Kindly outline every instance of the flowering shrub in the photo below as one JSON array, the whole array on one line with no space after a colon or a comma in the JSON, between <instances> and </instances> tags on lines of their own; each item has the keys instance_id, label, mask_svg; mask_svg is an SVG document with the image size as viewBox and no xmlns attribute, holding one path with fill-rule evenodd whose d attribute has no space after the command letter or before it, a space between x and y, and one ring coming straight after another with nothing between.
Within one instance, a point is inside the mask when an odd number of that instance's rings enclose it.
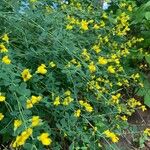
<instances>
[{"instance_id":1,"label":"flowering shrub","mask_svg":"<svg viewBox=\"0 0 150 150\"><path fill-rule=\"evenodd\" d=\"M140 75L137 68L132 68L130 62L133 53L140 53L141 49L136 48L136 44L144 40L141 38L136 38L129 34L130 30L130 17L133 8L131 4L120 3L117 15L112 12L109 13L99 9L99 6L91 2L85 1L76 2L72 1L68 4L58 3L57 9L52 7L47 1L34 0L30 0L29 5L24 13L19 13L20 1L11 0L7 1L2 0L0 8L2 12L1 17L0 31L1 35L0 48L0 54L1 60L0 65L1 69L0 74L0 88L1 86L0 103L1 107L0 112L0 131L3 143L10 141L10 146L14 149L20 148L23 149L45 149L43 148L61 149L69 147L69 149L99 149L106 142L112 149L114 143L118 142L121 135L128 126L127 120L137 108L146 111L146 107L138 100L134 96L134 88L144 86L140 81Z\"/></svg>"}]
</instances>

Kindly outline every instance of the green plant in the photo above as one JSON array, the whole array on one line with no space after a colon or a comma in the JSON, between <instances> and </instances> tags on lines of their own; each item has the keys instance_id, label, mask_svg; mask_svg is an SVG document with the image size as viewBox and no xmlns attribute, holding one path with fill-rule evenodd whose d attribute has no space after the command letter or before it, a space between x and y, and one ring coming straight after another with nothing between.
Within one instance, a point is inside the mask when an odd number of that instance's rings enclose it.
<instances>
[{"instance_id":1,"label":"green plant","mask_svg":"<svg viewBox=\"0 0 150 150\"><path fill-rule=\"evenodd\" d=\"M110 148L116 147L111 143L118 143L119 137L128 126L127 119L134 113L136 109L146 110L146 107L134 97L134 88L142 86L137 68L133 68L130 63L133 54L141 50L135 46L144 39L142 38L136 38L129 34L130 27L129 26L132 10L132 6L127 4L122 4L116 14L105 12L89 1L81 1L79 2L71 1L68 5L59 3L57 9L52 8L46 1L39 1L31 0L29 7L24 13L19 14L20 1L8 0L2 0L0 8L0 26L1 40L0 51L1 60L0 65L1 69L0 74L0 81L1 93L0 100L1 106L0 113L0 133L3 138L3 143L10 142L12 147L16 150L19 146L23 149L51 149L71 149L99 149L104 142L108 144Z\"/></svg>"}]
</instances>

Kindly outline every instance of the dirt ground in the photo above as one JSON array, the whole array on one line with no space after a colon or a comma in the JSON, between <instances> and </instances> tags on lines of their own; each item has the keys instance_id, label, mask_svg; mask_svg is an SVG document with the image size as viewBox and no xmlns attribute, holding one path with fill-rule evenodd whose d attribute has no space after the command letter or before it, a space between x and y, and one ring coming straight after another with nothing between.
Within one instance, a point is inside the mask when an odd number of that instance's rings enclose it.
<instances>
[{"instance_id":1,"label":"dirt ground","mask_svg":"<svg viewBox=\"0 0 150 150\"><path fill-rule=\"evenodd\" d=\"M144 129L150 127L150 109L148 109L148 110L144 112L140 111L139 110L134 113L129 119L129 122L131 126L136 126L139 133L137 133L137 138L141 132L143 132ZM138 138L137 141L133 138L132 134L127 130L127 131L126 135L122 136L122 137L119 143L118 142L118 147L120 147L120 150L150 150L150 140L145 142L145 147L143 148L138 148Z\"/></svg>"}]
</instances>

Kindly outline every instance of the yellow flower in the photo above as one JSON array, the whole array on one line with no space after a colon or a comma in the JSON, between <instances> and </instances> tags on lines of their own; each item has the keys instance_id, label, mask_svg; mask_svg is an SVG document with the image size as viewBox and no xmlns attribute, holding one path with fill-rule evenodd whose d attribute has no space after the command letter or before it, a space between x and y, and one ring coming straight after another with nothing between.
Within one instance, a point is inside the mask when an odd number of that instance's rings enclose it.
<instances>
[{"instance_id":1,"label":"yellow flower","mask_svg":"<svg viewBox=\"0 0 150 150\"><path fill-rule=\"evenodd\" d=\"M121 119L124 121L127 121L129 119L124 115L122 117L121 115Z\"/></svg>"},{"instance_id":2,"label":"yellow flower","mask_svg":"<svg viewBox=\"0 0 150 150\"><path fill-rule=\"evenodd\" d=\"M104 130L104 134L107 135L105 136L111 139L113 143L115 143L119 141L119 138L115 135L116 134L108 130L106 130L105 132Z\"/></svg>"},{"instance_id":3,"label":"yellow flower","mask_svg":"<svg viewBox=\"0 0 150 150\"><path fill-rule=\"evenodd\" d=\"M32 135L33 129L29 128L27 129L20 134L22 135L17 136L15 142L14 140L13 146L14 148L24 145L27 139Z\"/></svg>"},{"instance_id":4,"label":"yellow flower","mask_svg":"<svg viewBox=\"0 0 150 150\"><path fill-rule=\"evenodd\" d=\"M32 104L34 104L40 102L40 101L42 98L42 96L32 96L31 99Z\"/></svg>"},{"instance_id":5,"label":"yellow flower","mask_svg":"<svg viewBox=\"0 0 150 150\"><path fill-rule=\"evenodd\" d=\"M119 86L120 86L124 85L120 82L117 82L118 87Z\"/></svg>"},{"instance_id":6,"label":"yellow flower","mask_svg":"<svg viewBox=\"0 0 150 150\"><path fill-rule=\"evenodd\" d=\"M52 12L52 8L50 6L46 6L45 8L47 13L51 13Z\"/></svg>"},{"instance_id":7,"label":"yellow flower","mask_svg":"<svg viewBox=\"0 0 150 150\"><path fill-rule=\"evenodd\" d=\"M2 62L6 64L10 64L11 62L11 61L8 56L5 56L2 58Z\"/></svg>"},{"instance_id":8,"label":"yellow flower","mask_svg":"<svg viewBox=\"0 0 150 150\"><path fill-rule=\"evenodd\" d=\"M52 61L49 63L49 65L52 69L53 68L57 65Z\"/></svg>"},{"instance_id":9,"label":"yellow flower","mask_svg":"<svg viewBox=\"0 0 150 150\"><path fill-rule=\"evenodd\" d=\"M109 66L107 70L108 72L114 74L115 72L115 68L113 66Z\"/></svg>"},{"instance_id":10,"label":"yellow flower","mask_svg":"<svg viewBox=\"0 0 150 150\"><path fill-rule=\"evenodd\" d=\"M134 107L141 106L142 105L140 101L138 101L134 98L130 98L127 103L131 108L136 108Z\"/></svg>"},{"instance_id":11,"label":"yellow flower","mask_svg":"<svg viewBox=\"0 0 150 150\"><path fill-rule=\"evenodd\" d=\"M121 95L119 92L117 95L112 95L111 98L112 103L115 104L115 103L118 104L119 103L119 99Z\"/></svg>"},{"instance_id":12,"label":"yellow flower","mask_svg":"<svg viewBox=\"0 0 150 150\"><path fill-rule=\"evenodd\" d=\"M71 91L67 90L64 94L67 96L70 96L71 95Z\"/></svg>"},{"instance_id":13,"label":"yellow flower","mask_svg":"<svg viewBox=\"0 0 150 150\"><path fill-rule=\"evenodd\" d=\"M28 109L33 107L33 105L32 101L28 99L26 105L27 110Z\"/></svg>"},{"instance_id":14,"label":"yellow flower","mask_svg":"<svg viewBox=\"0 0 150 150\"><path fill-rule=\"evenodd\" d=\"M9 38L7 34L4 34L2 38L2 40L8 43L9 42Z\"/></svg>"},{"instance_id":15,"label":"yellow flower","mask_svg":"<svg viewBox=\"0 0 150 150\"><path fill-rule=\"evenodd\" d=\"M49 138L49 134L47 133L42 133L38 138L38 140L42 142L42 144L47 146L51 144L52 142L51 138Z\"/></svg>"},{"instance_id":16,"label":"yellow flower","mask_svg":"<svg viewBox=\"0 0 150 150\"><path fill-rule=\"evenodd\" d=\"M86 61L90 60L90 55L87 51L87 49L83 49L82 55Z\"/></svg>"},{"instance_id":17,"label":"yellow flower","mask_svg":"<svg viewBox=\"0 0 150 150\"><path fill-rule=\"evenodd\" d=\"M80 100L79 103L82 107L84 103L84 101L82 100Z\"/></svg>"},{"instance_id":18,"label":"yellow flower","mask_svg":"<svg viewBox=\"0 0 150 150\"><path fill-rule=\"evenodd\" d=\"M66 29L68 30L72 30L73 28L73 26L69 24L67 24Z\"/></svg>"},{"instance_id":19,"label":"yellow flower","mask_svg":"<svg viewBox=\"0 0 150 150\"><path fill-rule=\"evenodd\" d=\"M8 52L8 50L2 42L0 45L0 51L1 53Z\"/></svg>"},{"instance_id":20,"label":"yellow flower","mask_svg":"<svg viewBox=\"0 0 150 150\"><path fill-rule=\"evenodd\" d=\"M32 96L31 99L28 99L26 105L27 110L28 109L33 107L33 105L40 102L42 98L41 96Z\"/></svg>"},{"instance_id":21,"label":"yellow flower","mask_svg":"<svg viewBox=\"0 0 150 150\"><path fill-rule=\"evenodd\" d=\"M70 104L73 100L73 97L72 99L69 95L68 97L64 98L64 100L62 104L66 106Z\"/></svg>"},{"instance_id":22,"label":"yellow flower","mask_svg":"<svg viewBox=\"0 0 150 150\"><path fill-rule=\"evenodd\" d=\"M133 10L131 5L129 5L127 9L127 10L131 12Z\"/></svg>"},{"instance_id":23,"label":"yellow flower","mask_svg":"<svg viewBox=\"0 0 150 150\"><path fill-rule=\"evenodd\" d=\"M98 53L102 50L99 48L99 45L95 45L91 48L97 53Z\"/></svg>"},{"instance_id":24,"label":"yellow flower","mask_svg":"<svg viewBox=\"0 0 150 150\"><path fill-rule=\"evenodd\" d=\"M84 100L80 100L79 103L81 106L85 107L86 111L91 112L93 111L93 107L88 103L83 101Z\"/></svg>"},{"instance_id":25,"label":"yellow flower","mask_svg":"<svg viewBox=\"0 0 150 150\"><path fill-rule=\"evenodd\" d=\"M88 66L90 72L92 73L96 71L96 65L95 67L94 62L91 62Z\"/></svg>"},{"instance_id":26,"label":"yellow flower","mask_svg":"<svg viewBox=\"0 0 150 150\"><path fill-rule=\"evenodd\" d=\"M46 66L45 64L41 64L37 69L36 73L45 74L47 73Z\"/></svg>"},{"instance_id":27,"label":"yellow flower","mask_svg":"<svg viewBox=\"0 0 150 150\"><path fill-rule=\"evenodd\" d=\"M101 27L97 24L94 24L94 25L93 29L97 30Z\"/></svg>"},{"instance_id":28,"label":"yellow flower","mask_svg":"<svg viewBox=\"0 0 150 150\"><path fill-rule=\"evenodd\" d=\"M121 3L120 6L121 8L125 8L127 4L125 3Z\"/></svg>"},{"instance_id":29,"label":"yellow flower","mask_svg":"<svg viewBox=\"0 0 150 150\"><path fill-rule=\"evenodd\" d=\"M109 40L107 36L106 35L103 39L105 43L106 41L106 44Z\"/></svg>"},{"instance_id":30,"label":"yellow flower","mask_svg":"<svg viewBox=\"0 0 150 150\"><path fill-rule=\"evenodd\" d=\"M29 69L24 69L22 73L21 74L24 81L25 82L29 80L32 76L30 73Z\"/></svg>"},{"instance_id":31,"label":"yellow flower","mask_svg":"<svg viewBox=\"0 0 150 150\"><path fill-rule=\"evenodd\" d=\"M89 24L86 20L82 20L81 23L81 29L85 31L88 30L88 24Z\"/></svg>"},{"instance_id":32,"label":"yellow flower","mask_svg":"<svg viewBox=\"0 0 150 150\"><path fill-rule=\"evenodd\" d=\"M101 65L103 65L107 64L107 59L106 59L103 57L99 57L98 59L98 63Z\"/></svg>"},{"instance_id":33,"label":"yellow flower","mask_svg":"<svg viewBox=\"0 0 150 150\"><path fill-rule=\"evenodd\" d=\"M150 128L146 128L144 131L144 134L150 136Z\"/></svg>"},{"instance_id":34,"label":"yellow flower","mask_svg":"<svg viewBox=\"0 0 150 150\"><path fill-rule=\"evenodd\" d=\"M22 125L22 121L17 119L18 120L14 120L14 130L15 130Z\"/></svg>"},{"instance_id":35,"label":"yellow flower","mask_svg":"<svg viewBox=\"0 0 150 150\"><path fill-rule=\"evenodd\" d=\"M75 111L74 114L75 117L80 117L81 111L80 109L79 109Z\"/></svg>"},{"instance_id":36,"label":"yellow flower","mask_svg":"<svg viewBox=\"0 0 150 150\"><path fill-rule=\"evenodd\" d=\"M142 104L141 109L143 112L147 110L146 106L144 104L143 106Z\"/></svg>"},{"instance_id":37,"label":"yellow flower","mask_svg":"<svg viewBox=\"0 0 150 150\"><path fill-rule=\"evenodd\" d=\"M1 95L1 92L0 95L0 102L4 102L6 98L5 96Z\"/></svg>"},{"instance_id":38,"label":"yellow flower","mask_svg":"<svg viewBox=\"0 0 150 150\"><path fill-rule=\"evenodd\" d=\"M100 22L100 27L104 27L105 26L105 22L103 21Z\"/></svg>"},{"instance_id":39,"label":"yellow flower","mask_svg":"<svg viewBox=\"0 0 150 150\"><path fill-rule=\"evenodd\" d=\"M4 116L1 112L0 115L0 122L4 117Z\"/></svg>"},{"instance_id":40,"label":"yellow flower","mask_svg":"<svg viewBox=\"0 0 150 150\"><path fill-rule=\"evenodd\" d=\"M41 120L39 116L33 116L32 119L32 127L38 126L40 124Z\"/></svg>"},{"instance_id":41,"label":"yellow flower","mask_svg":"<svg viewBox=\"0 0 150 150\"><path fill-rule=\"evenodd\" d=\"M54 101L53 103L56 107L57 106L60 104L60 98L61 97L57 96Z\"/></svg>"},{"instance_id":42,"label":"yellow flower","mask_svg":"<svg viewBox=\"0 0 150 150\"><path fill-rule=\"evenodd\" d=\"M85 101L84 106L87 112L92 112L93 111L93 107L89 104L86 102Z\"/></svg>"},{"instance_id":43,"label":"yellow flower","mask_svg":"<svg viewBox=\"0 0 150 150\"><path fill-rule=\"evenodd\" d=\"M105 12L102 14L102 18L107 19L108 17L106 13Z\"/></svg>"}]
</instances>

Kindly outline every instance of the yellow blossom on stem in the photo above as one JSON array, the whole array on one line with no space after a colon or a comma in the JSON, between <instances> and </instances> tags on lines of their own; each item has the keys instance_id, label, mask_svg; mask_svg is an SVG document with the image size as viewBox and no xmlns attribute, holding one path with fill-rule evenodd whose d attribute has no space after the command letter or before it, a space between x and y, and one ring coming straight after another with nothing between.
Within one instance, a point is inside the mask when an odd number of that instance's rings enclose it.
<instances>
[{"instance_id":1,"label":"yellow blossom on stem","mask_svg":"<svg viewBox=\"0 0 150 150\"><path fill-rule=\"evenodd\" d=\"M89 29L88 26L89 22L85 21L87 20L82 20L81 23L81 29L85 31Z\"/></svg>"},{"instance_id":2,"label":"yellow blossom on stem","mask_svg":"<svg viewBox=\"0 0 150 150\"><path fill-rule=\"evenodd\" d=\"M127 10L131 12L133 10L131 5L129 5L127 9Z\"/></svg>"},{"instance_id":3,"label":"yellow blossom on stem","mask_svg":"<svg viewBox=\"0 0 150 150\"><path fill-rule=\"evenodd\" d=\"M119 99L121 95L119 92L118 94L114 95L111 96L111 99L112 103L113 103L116 104L114 103L118 104L119 103Z\"/></svg>"},{"instance_id":4,"label":"yellow blossom on stem","mask_svg":"<svg viewBox=\"0 0 150 150\"><path fill-rule=\"evenodd\" d=\"M120 7L123 8L125 8L127 4L125 3L120 3Z\"/></svg>"},{"instance_id":5,"label":"yellow blossom on stem","mask_svg":"<svg viewBox=\"0 0 150 150\"><path fill-rule=\"evenodd\" d=\"M66 29L67 30L72 30L73 28L73 26L69 24L67 24Z\"/></svg>"},{"instance_id":6,"label":"yellow blossom on stem","mask_svg":"<svg viewBox=\"0 0 150 150\"><path fill-rule=\"evenodd\" d=\"M14 120L14 130L15 130L22 125L22 121L17 119L18 120Z\"/></svg>"},{"instance_id":7,"label":"yellow blossom on stem","mask_svg":"<svg viewBox=\"0 0 150 150\"><path fill-rule=\"evenodd\" d=\"M2 40L8 43L9 43L9 38L7 34L4 34L2 38Z\"/></svg>"},{"instance_id":8,"label":"yellow blossom on stem","mask_svg":"<svg viewBox=\"0 0 150 150\"><path fill-rule=\"evenodd\" d=\"M103 57L99 57L98 59L98 63L101 65L103 65L107 64L108 61L106 61L108 60Z\"/></svg>"},{"instance_id":9,"label":"yellow blossom on stem","mask_svg":"<svg viewBox=\"0 0 150 150\"><path fill-rule=\"evenodd\" d=\"M83 100L79 100L79 104L83 106L84 102Z\"/></svg>"},{"instance_id":10,"label":"yellow blossom on stem","mask_svg":"<svg viewBox=\"0 0 150 150\"><path fill-rule=\"evenodd\" d=\"M2 58L2 62L6 64L10 64L11 62L11 61L8 56L5 56Z\"/></svg>"},{"instance_id":11,"label":"yellow blossom on stem","mask_svg":"<svg viewBox=\"0 0 150 150\"><path fill-rule=\"evenodd\" d=\"M2 42L0 45L0 52L3 53L8 52L8 50Z\"/></svg>"},{"instance_id":12,"label":"yellow blossom on stem","mask_svg":"<svg viewBox=\"0 0 150 150\"><path fill-rule=\"evenodd\" d=\"M73 97L72 99L69 95L68 97L64 98L64 100L62 104L66 106L70 104L73 100Z\"/></svg>"},{"instance_id":13,"label":"yellow blossom on stem","mask_svg":"<svg viewBox=\"0 0 150 150\"><path fill-rule=\"evenodd\" d=\"M46 66L45 64L41 64L37 69L36 73L43 74L43 75L47 73Z\"/></svg>"},{"instance_id":14,"label":"yellow blossom on stem","mask_svg":"<svg viewBox=\"0 0 150 150\"><path fill-rule=\"evenodd\" d=\"M92 112L93 111L93 107L89 104L86 102L85 101L84 106L87 112Z\"/></svg>"},{"instance_id":15,"label":"yellow blossom on stem","mask_svg":"<svg viewBox=\"0 0 150 150\"><path fill-rule=\"evenodd\" d=\"M22 73L21 74L24 81L25 82L29 80L32 76L30 73L29 69L24 69Z\"/></svg>"},{"instance_id":16,"label":"yellow blossom on stem","mask_svg":"<svg viewBox=\"0 0 150 150\"><path fill-rule=\"evenodd\" d=\"M107 70L108 72L114 74L115 72L115 68L113 66L109 66Z\"/></svg>"},{"instance_id":17,"label":"yellow blossom on stem","mask_svg":"<svg viewBox=\"0 0 150 150\"><path fill-rule=\"evenodd\" d=\"M90 55L87 51L87 49L83 49L82 55L83 57L86 61L90 60Z\"/></svg>"},{"instance_id":18,"label":"yellow blossom on stem","mask_svg":"<svg viewBox=\"0 0 150 150\"><path fill-rule=\"evenodd\" d=\"M105 27L105 22L104 21L100 21L99 27L100 26L101 27Z\"/></svg>"},{"instance_id":19,"label":"yellow blossom on stem","mask_svg":"<svg viewBox=\"0 0 150 150\"><path fill-rule=\"evenodd\" d=\"M148 136L150 136L150 128L146 128L144 131L144 134Z\"/></svg>"},{"instance_id":20,"label":"yellow blossom on stem","mask_svg":"<svg viewBox=\"0 0 150 150\"><path fill-rule=\"evenodd\" d=\"M90 72L93 73L96 71L96 65L95 67L93 60L88 66Z\"/></svg>"},{"instance_id":21,"label":"yellow blossom on stem","mask_svg":"<svg viewBox=\"0 0 150 150\"><path fill-rule=\"evenodd\" d=\"M26 108L28 109L33 107L33 105L32 101L28 99L26 103Z\"/></svg>"},{"instance_id":22,"label":"yellow blossom on stem","mask_svg":"<svg viewBox=\"0 0 150 150\"><path fill-rule=\"evenodd\" d=\"M1 95L1 92L0 95L0 102L4 102L6 98L5 96Z\"/></svg>"},{"instance_id":23,"label":"yellow blossom on stem","mask_svg":"<svg viewBox=\"0 0 150 150\"><path fill-rule=\"evenodd\" d=\"M106 13L105 12L102 14L102 18L107 19L108 17Z\"/></svg>"},{"instance_id":24,"label":"yellow blossom on stem","mask_svg":"<svg viewBox=\"0 0 150 150\"><path fill-rule=\"evenodd\" d=\"M39 142L40 140L42 144L46 146L50 145L52 142L51 138L49 138L49 134L47 133L42 133L38 138Z\"/></svg>"},{"instance_id":25,"label":"yellow blossom on stem","mask_svg":"<svg viewBox=\"0 0 150 150\"><path fill-rule=\"evenodd\" d=\"M0 115L0 121L3 120L4 116L1 112Z\"/></svg>"},{"instance_id":26,"label":"yellow blossom on stem","mask_svg":"<svg viewBox=\"0 0 150 150\"><path fill-rule=\"evenodd\" d=\"M38 116L33 116L31 120L32 122L32 127L35 127L39 125L41 121L40 117Z\"/></svg>"},{"instance_id":27,"label":"yellow blossom on stem","mask_svg":"<svg viewBox=\"0 0 150 150\"><path fill-rule=\"evenodd\" d=\"M81 106L85 107L86 111L88 112L92 112L93 111L93 107L88 103L83 101L84 100L80 100L79 103Z\"/></svg>"},{"instance_id":28,"label":"yellow blossom on stem","mask_svg":"<svg viewBox=\"0 0 150 150\"><path fill-rule=\"evenodd\" d=\"M127 121L129 119L124 115L120 117L123 121Z\"/></svg>"},{"instance_id":29,"label":"yellow blossom on stem","mask_svg":"<svg viewBox=\"0 0 150 150\"><path fill-rule=\"evenodd\" d=\"M67 90L64 94L67 96L70 96L71 95L71 91Z\"/></svg>"},{"instance_id":30,"label":"yellow blossom on stem","mask_svg":"<svg viewBox=\"0 0 150 150\"><path fill-rule=\"evenodd\" d=\"M60 98L61 97L57 96L54 101L53 103L56 107L57 106L60 104Z\"/></svg>"},{"instance_id":31,"label":"yellow blossom on stem","mask_svg":"<svg viewBox=\"0 0 150 150\"><path fill-rule=\"evenodd\" d=\"M80 109L79 109L75 111L74 114L75 117L80 117L81 111Z\"/></svg>"},{"instance_id":32,"label":"yellow blossom on stem","mask_svg":"<svg viewBox=\"0 0 150 150\"><path fill-rule=\"evenodd\" d=\"M143 112L147 110L146 106L144 104L143 106L142 104L141 109Z\"/></svg>"},{"instance_id":33,"label":"yellow blossom on stem","mask_svg":"<svg viewBox=\"0 0 150 150\"><path fill-rule=\"evenodd\" d=\"M33 129L29 128L27 129L20 134L22 135L17 136L15 142L14 140L12 147L13 145L13 149L14 148L24 145L27 139L32 135Z\"/></svg>"},{"instance_id":34,"label":"yellow blossom on stem","mask_svg":"<svg viewBox=\"0 0 150 150\"><path fill-rule=\"evenodd\" d=\"M99 53L101 50L99 46L100 45L95 45L91 48L97 53Z\"/></svg>"},{"instance_id":35,"label":"yellow blossom on stem","mask_svg":"<svg viewBox=\"0 0 150 150\"><path fill-rule=\"evenodd\" d=\"M111 139L113 143L115 143L119 141L119 139L114 132L109 131L111 130L106 130L105 132L104 130L104 134L107 135L105 136Z\"/></svg>"},{"instance_id":36,"label":"yellow blossom on stem","mask_svg":"<svg viewBox=\"0 0 150 150\"><path fill-rule=\"evenodd\" d=\"M127 103L131 108L136 108L134 107L141 106L142 105L140 101L139 101L134 98L130 98Z\"/></svg>"},{"instance_id":37,"label":"yellow blossom on stem","mask_svg":"<svg viewBox=\"0 0 150 150\"><path fill-rule=\"evenodd\" d=\"M47 13L51 13L52 12L52 8L50 6L46 6L45 8Z\"/></svg>"},{"instance_id":38,"label":"yellow blossom on stem","mask_svg":"<svg viewBox=\"0 0 150 150\"><path fill-rule=\"evenodd\" d=\"M49 65L52 69L53 68L57 65L52 61L49 63Z\"/></svg>"},{"instance_id":39,"label":"yellow blossom on stem","mask_svg":"<svg viewBox=\"0 0 150 150\"><path fill-rule=\"evenodd\" d=\"M41 96L32 96L30 100L29 98L26 103L26 108L28 109L32 108L34 104L36 104L40 102L42 98Z\"/></svg>"},{"instance_id":40,"label":"yellow blossom on stem","mask_svg":"<svg viewBox=\"0 0 150 150\"><path fill-rule=\"evenodd\" d=\"M94 24L93 29L97 30L101 28L100 27L98 24Z\"/></svg>"}]
</instances>

